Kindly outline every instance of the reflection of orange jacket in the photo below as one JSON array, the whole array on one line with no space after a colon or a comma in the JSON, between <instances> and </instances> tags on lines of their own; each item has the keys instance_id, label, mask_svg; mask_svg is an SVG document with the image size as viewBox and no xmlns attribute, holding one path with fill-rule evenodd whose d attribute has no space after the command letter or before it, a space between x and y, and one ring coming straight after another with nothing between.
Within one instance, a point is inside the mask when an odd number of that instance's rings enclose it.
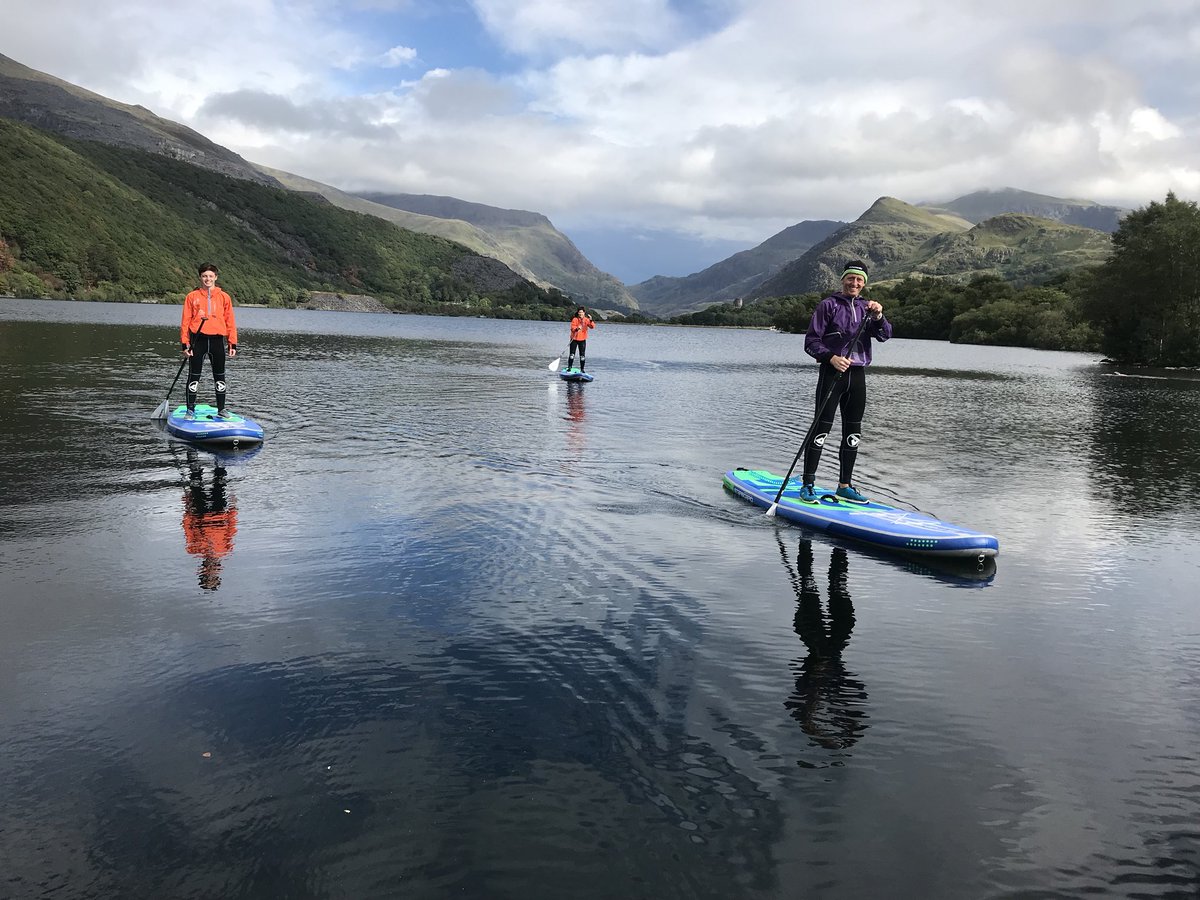
<instances>
[{"instance_id":1,"label":"reflection of orange jacket","mask_svg":"<svg viewBox=\"0 0 1200 900\"><path fill-rule=\"evenodd\" d=\"M237 530L237 508L231 505L219 511L197 512L190 505L184 510L183 523L187 553L197 556L219 560L233 551L233 539Z\"/></svg>"},{"instance_id":2,"label":"reflection of orange jacket","mask_svg":"<svg viewBox=\"0 0 1200 900\"><path fill-rule=\"evenodd\" d=\"M570 325L571 335L571 340L576 341L587 341L588 329L594 328L595 324L591 317L585 315L584 317L574 317L571 321Z\"/></svg>"},{"instance_id":3,"label":"reflection of orange jacket","mask_svg":"<svg viewBox=\"0 0 1200 900\"><path fill-rule=\"evenodd\" d=\"M184 300L181 324L181 343L186 344L190 343L192 333L201 333L213 335L226 335L229 344L236 345L238 341L234 314L231 297L218 287L213 286L210 304L207 290L203 288L191 291Z\"/></svg>"}]
</instances>

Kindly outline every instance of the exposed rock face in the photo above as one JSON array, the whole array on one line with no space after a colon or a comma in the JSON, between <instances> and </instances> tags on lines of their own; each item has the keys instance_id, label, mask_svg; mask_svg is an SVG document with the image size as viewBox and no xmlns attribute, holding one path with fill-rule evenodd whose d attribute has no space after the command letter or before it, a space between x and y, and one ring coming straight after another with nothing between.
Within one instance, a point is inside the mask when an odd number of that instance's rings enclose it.
<instances>
[{"instance_id":1,"label":"exposed rock face","mask_svg":"<svg viewBox=\"0 0 1200 900\"><path fill-rule=\"evenodd\" d=\"M481 294L506 290L517 286L526 280L502 262L491 257L479 256L465 256L454 262L451 269L454 274L468 282Z\"/></svg>"},{"instance_id":2,"label":"exposed rock face","mask_svg":"<svg viewBox=\"0 0 1200 900\"><path fill-rule=\"evenodd\" d=\"M314 292L309 295L308 301L301 307L306 309L336 311L385 313L391 311L378 300L368 295L353 295L322 292Z\"/></svg>"}]
</instances>

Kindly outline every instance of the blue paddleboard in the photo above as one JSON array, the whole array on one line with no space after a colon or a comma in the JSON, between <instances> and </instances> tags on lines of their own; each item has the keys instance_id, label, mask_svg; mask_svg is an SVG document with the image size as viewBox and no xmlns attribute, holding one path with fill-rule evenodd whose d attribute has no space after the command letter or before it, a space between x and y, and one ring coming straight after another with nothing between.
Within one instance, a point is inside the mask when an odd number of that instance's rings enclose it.
<instances>
[{"instance_id":1,"label":"blue paddleboard","mask_svg":"<svg viewBox=\"0 0 1200 900\"><path fill-rule=\"evenodd\" d=\"M592 375L577 368L564 368L559 371L559 377L566 381L589 382L594 380Z\"/></svg>"},{"instance_id":2,"label":"blue paddleboard","mask_svg":"<svg viewBox=\"0 0 1200 900\"><path fill-rule=\"evenodd\" d=\"M945 557L992 557L998 554L999 546L997 537L942 521L924 513L904 510L872 501L864 504L837 499L831 489L815 487L820 500L816 503L800 501L798 495L802 485L798 480L791 480L779 501L776 515L801 525L839 537L861 541L896 552ZM725 474L723 481L728 490L765 510L772 505L783 479L767 471L738 468Z\"/></svg>"},{"instance_id":3,"label":"blue paddleboard","mask_svg":"<svg viewBox=\"0 0 1200 900\"><path fill-rule=\"evenodd\" d=\"M197 404L193 419L187 419L185 405L177 406L166 419L166 431L176 438L207 446L239 447L260 444L264 439L264 430L256 421L231 412L222 418L216 418L217 408L203 404Z\"/></svg>"}]
</instances>

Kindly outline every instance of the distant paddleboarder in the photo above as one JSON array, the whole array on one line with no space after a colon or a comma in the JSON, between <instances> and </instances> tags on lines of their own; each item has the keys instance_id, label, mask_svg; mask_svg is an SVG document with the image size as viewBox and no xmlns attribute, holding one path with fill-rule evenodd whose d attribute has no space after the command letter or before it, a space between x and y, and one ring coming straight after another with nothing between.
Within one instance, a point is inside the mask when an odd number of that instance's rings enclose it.
<instances>
[{"instance_id":1,"label":"distant paddleboarder","mask_svg":"<svg viewBox=\"0 0 1200 900\"><path fill-rule=\"evenodd\" d=\"M189 358L189 371L186 392L187 419L194 416L199 385L205 355L210 358L215 385L217 413L218 419L226 415L226 385L225 372L227 339L229 359L237 354L237 332L231 296L216 286L218 267L211 263L203 263L198 270L201 287L190 292L184 300L181 324L181 344L184 355Z\"/></svg>"},{"instance_id":2,"label":"distant paddleboarder","mask_svg":"<svg viewBox=\"0 0 1200 900\"><path fill-rule=\"evenodd\" d=\"M594 321L587 313L585 308L581 306L577 310L570 324L570 344L566 369L572 368L572 361L577 351L579 356L579 368L581 372L585 371L586 344L589 330L595 327Z\"/></svg>"},{"instance_id":3,"label":"distant paddleboarder","mask_svg":"<svg viewBox=\"0 0 1200 900\"><path fill-rule=\"evenodd\" d=\"M872 361L872 338L882 343L892 336L892 325L884 318L882 304L861 296L868 277L867 266L861 260L852 260L843 268L842 289L821 300L813 312L805 339L805 352L820 363L816 394L818 404L833 390L823 408L816 409L817 424L805 451L800 499L807 502L819 502L814 486L817 467L837 410L842 414L842 440L839 450L839 484L835 495L846 500L865 504L869 499L852 487L851 480L861 437L862 421L866 404L866 368ZM865 318L869 317L857 343L853 340Z\"/></svg>"}]
</instances>

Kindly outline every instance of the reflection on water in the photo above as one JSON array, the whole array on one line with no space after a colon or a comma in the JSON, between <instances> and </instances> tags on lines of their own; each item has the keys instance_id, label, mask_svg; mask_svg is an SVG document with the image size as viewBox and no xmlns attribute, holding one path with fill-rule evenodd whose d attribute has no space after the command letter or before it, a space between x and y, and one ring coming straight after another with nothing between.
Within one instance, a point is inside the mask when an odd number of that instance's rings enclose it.
<instances>
[{"instance_id":1,"label":"reflection on water","mask_svg":"<svg viewBox=\"0 0 1200 900\"><path fill-rule=\"evenodd\" d=\"M184 494L183 528L187 552L191 555L199 558L198 575L199 586L204 590L215 591L221 586L221 567L223 559L231 553L237 529L238 512L235 498L227 492L227 472L218 458L211 458L211 465L206 467L203 455L197 449L189 447L186 451L188 474L188 487Z\"/></svg>"},{"instance_id":2,"label":"reflection on water","mask_svg":"<svg viewBox=\"0 0 1200 900\"><path fill-rule=\"evenodd\" d=\"M1149 377L1126 377L1101 371L1087 381L1094 411L1084 446L1096 489L1106 501L1121 509L1142 513L1187 512L1194 518L1200 516L1200 493L1197 489L1196 472L1200 470L1200 393L1195 375L1183 372Z\"/></svg>"},{"instance_id":3,"label":"reflection on water","mask_svg":"<svg viewBox=\"0 0 1200 900\"><path fill-rule=\"evenodd\" d=\"M846 669L841 657L855 625L854 609L847 581L849 562L847 551L841 547L832 548L828 573L828 597L827 614L822 605L820 588L813 572L814 557L812 541L801 538L798 543L795 569L791 563L782 537L777 533L780 554L796 595L795 631L809 652L793 667L796 676L795 691L785 704L792 716L815 744L830 750L847 750L856 743L867 726L867 716L864 708L867 697L864 684Z\"/></svg>"},{"instance_id":4,"label":"reflection on water","mask_svg":"<svg viewBox=\"0 0 1200 900\"><path fill-rule=\"evenodd\" d=\"M577 459L585 450L585 440L584 421L586 416L585 399L586 390L584 384L579 382L567 382L566 387L566 417L568 422L567 443L571 456Z\"/></svg>"}]
</instances>

